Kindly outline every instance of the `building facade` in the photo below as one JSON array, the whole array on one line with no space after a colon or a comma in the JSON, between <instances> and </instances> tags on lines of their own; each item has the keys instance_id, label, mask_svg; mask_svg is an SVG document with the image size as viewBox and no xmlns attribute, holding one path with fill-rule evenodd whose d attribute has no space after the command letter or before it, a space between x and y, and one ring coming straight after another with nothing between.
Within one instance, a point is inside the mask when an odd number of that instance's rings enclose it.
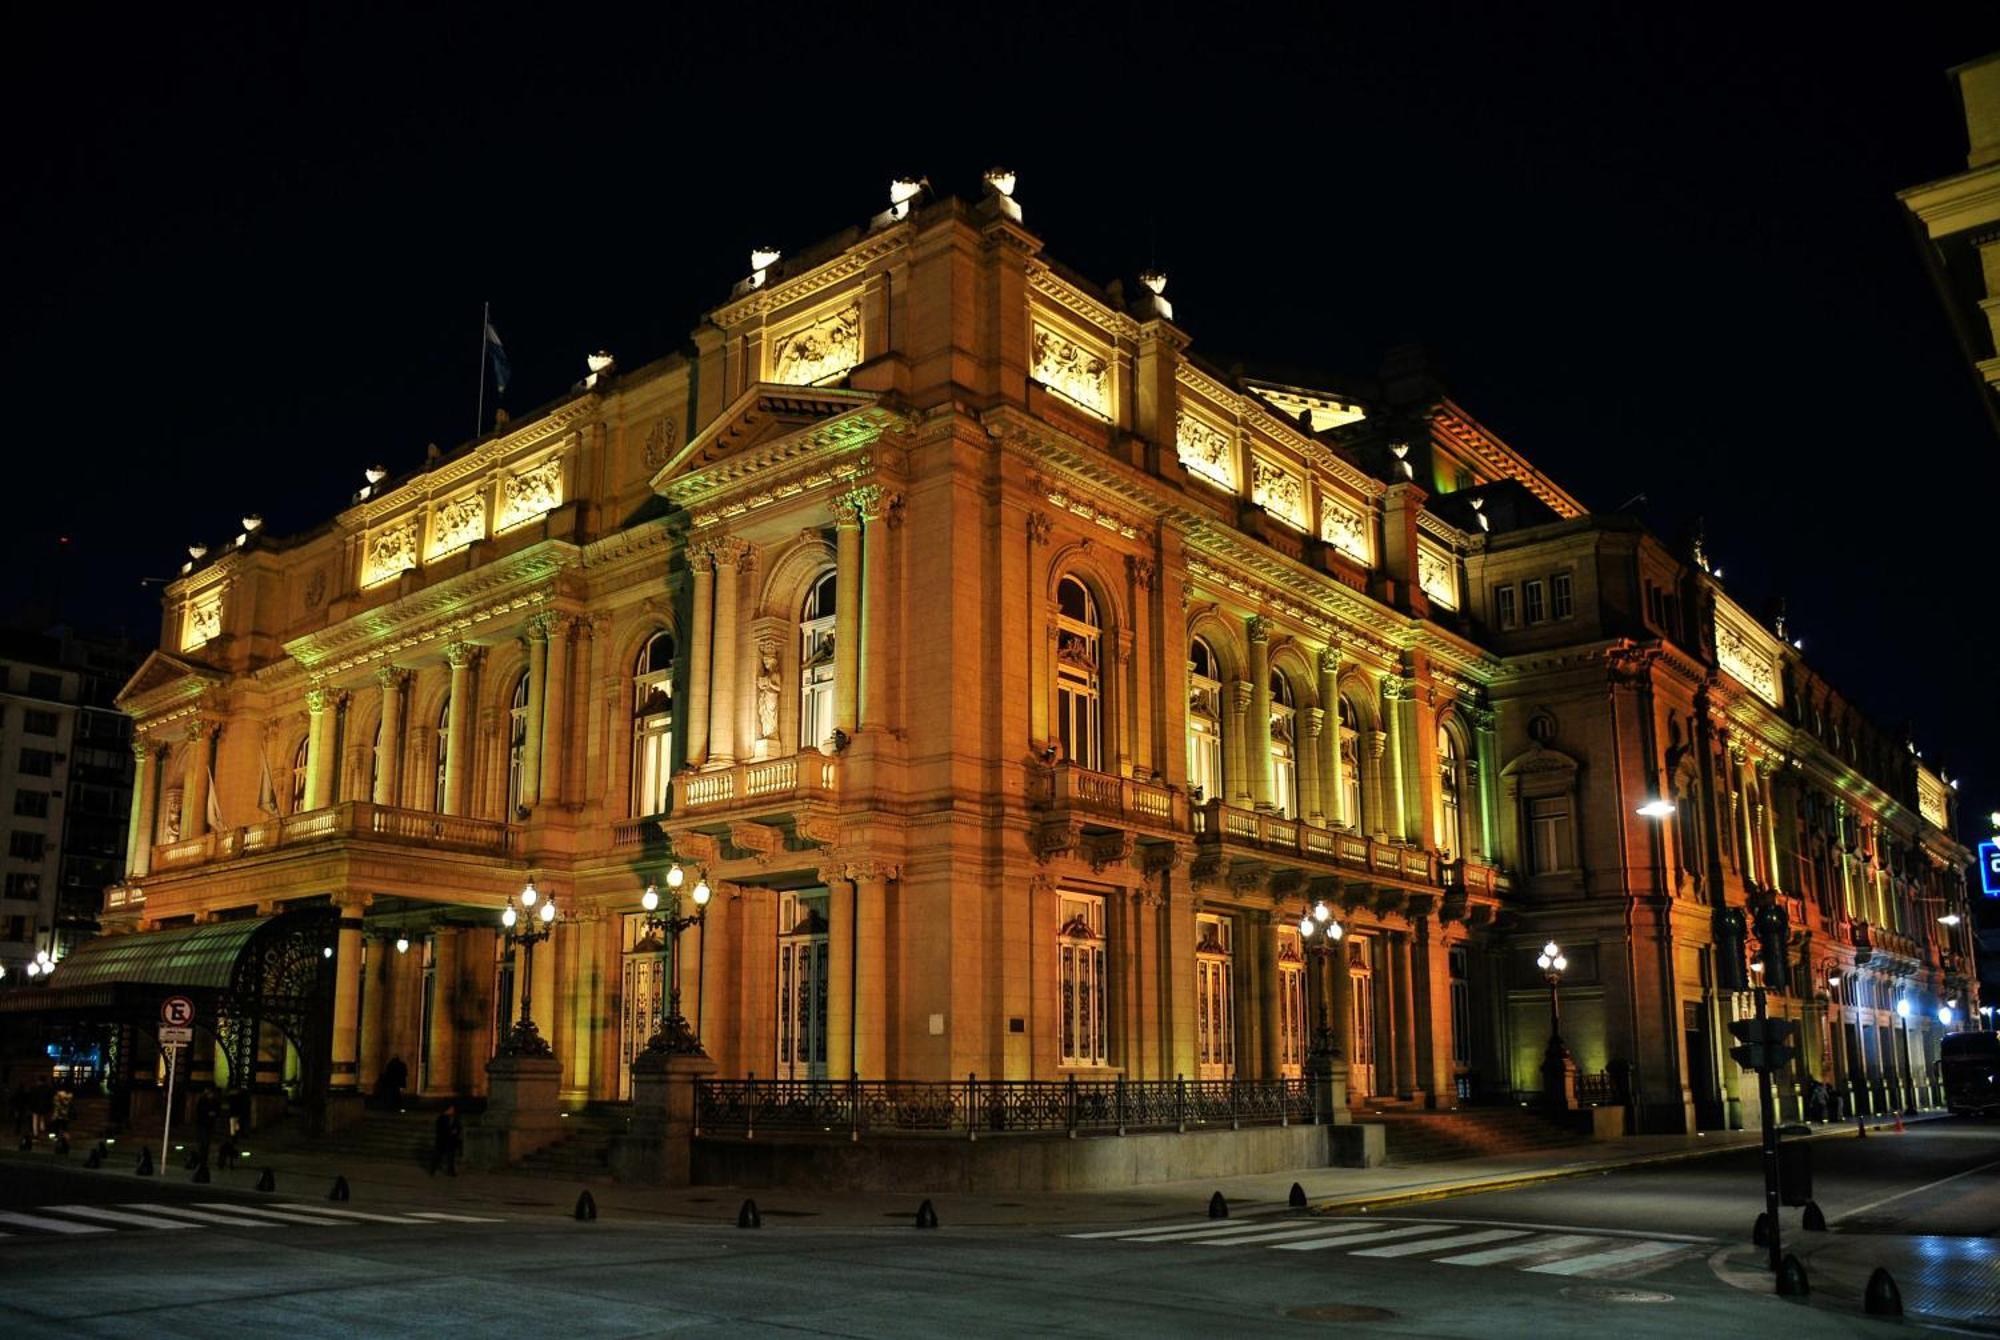
<instances>
[{"instance_id":1,"label":"building facade","mask_svg":"<svg viewBox=\"0 0 2000 1340\"><path fill-rule=\"evenodd\" d=\"M564 1101L622 1099L671 986L722 1075L797 1079L1262 1078L1300 1073L1320 1006L1296 925L1320 901L1342 924L1336 1035L1356 1106L1509 1100L1539 1087L1548 993L1533 957L1549 938L1566 947L1565 1030L1592 1095L1663 1131L1744 1119L1725 1027L1749 1002L1715 987L1713 912L1756 896L1788 900L1801 985L1771 1005L1808 1025L1794 1082L1824 1073L1876 1110L1921 1099L1945 1003L1968 992L1961 939L1936 919L1966 897L1948 785L1849 711L1775 629L1743 612L1699 555L1587 510L1400 355L1377 377L1321 387L1219 372L1196 357L1154 274L1132 291L1092 286L1045 257L1000 173L977 203L917 196L803 256L764 254L679 354L628 372L599 360L578 392L400 479L381 472L326 526L285 540L251 530L194 558L167 591L161 645L124 691L140 759L128 875L107 891L95 982L155 936L150 982L183 946L260 943L258 927L312 910L322 1008L272 1023L249 995L221 993L211 1072L351 1093L400 1056L425 1094L474 1093L522 997L562 1064ZM677 863L716 891L678 955L644 927L639 898ZM499 916L529 878L560 914L528 977ZM144 1037L126 1034L131 1073L148 1073Z\"/></svg>"}]
</instances>

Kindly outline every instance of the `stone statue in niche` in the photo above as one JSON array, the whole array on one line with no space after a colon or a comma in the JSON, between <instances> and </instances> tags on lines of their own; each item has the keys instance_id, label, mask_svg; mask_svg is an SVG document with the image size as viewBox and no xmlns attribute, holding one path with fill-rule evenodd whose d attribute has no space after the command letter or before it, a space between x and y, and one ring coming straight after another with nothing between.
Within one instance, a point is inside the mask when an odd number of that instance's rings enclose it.
<instances>
[{"instance_id":1,"label":"stone statue in niche","mask_svg":"<svg viewBox=\"0 0 2000 1340\"><path fill-rule=\"evenodd\" d=\"M176 786L168 790L163 798L163 809L162 822L165 842L171 843L180 841L182 831L181 822L181 812L184 791L181 787Z\"/></svg>"},{"instance_id":2,"label":"stone statue in niche","mask_svg":"<svg viewBox=\"0 0 2000 1340\"><path fill-rule=\"evenodd\" d=\"M773 739L777 736L780 686L780 674L776 648L761 648L756 682L758 731L760 739Z\"/></svg>"}]
</instances>

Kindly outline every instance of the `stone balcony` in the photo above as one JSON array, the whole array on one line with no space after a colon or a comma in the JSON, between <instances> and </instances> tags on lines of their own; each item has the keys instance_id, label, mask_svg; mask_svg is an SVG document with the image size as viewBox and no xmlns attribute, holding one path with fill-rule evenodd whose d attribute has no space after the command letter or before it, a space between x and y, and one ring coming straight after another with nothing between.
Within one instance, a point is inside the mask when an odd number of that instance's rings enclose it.
<instances>
[{"instance_id":1,"label":"stone balcony","mask_svg":"<svg viewBox=\"0 0 2000 1340\"><path fill-rule=\"evenodd\" d=\"M503 823L358 802L348 802L322 809L272 817L260 823L215 831L202 836L154 846L150 869L157 874L338 840L395 844L506 858L514 848L513 830Z\"/></svg>"},{"instance_id":2,"label":"stone balcony","mask_svg":"<svg viewBox=\"0 0 2000 1340\"><path fill-rule=\"evenodd\" d=\"M623 822L614 830L614 845L649 851L654 843L647 826L664 831L674 851L707 864L732 858L738 852L767 859L786 849L833 840L839 794L839 765L837 759L812 748L803 748L793 755L702 770L685 770L673 779L671 811L668 816Z\"/></svg>"}]
</instances>

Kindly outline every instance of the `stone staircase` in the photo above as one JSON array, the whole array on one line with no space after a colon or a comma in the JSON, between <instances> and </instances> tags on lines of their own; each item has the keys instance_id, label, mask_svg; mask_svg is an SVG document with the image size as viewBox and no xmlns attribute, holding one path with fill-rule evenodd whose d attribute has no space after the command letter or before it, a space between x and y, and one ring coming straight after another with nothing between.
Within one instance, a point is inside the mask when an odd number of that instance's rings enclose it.
<instances>
[{"instance_id":1,"label":"stone staircase","mask_svg":"<svg viewBox=\"0 0 2000 1340\"><path fill-rule=\"evenodd\" d=\"M412 1109L396 1112L368 1110L361 1120L329 1134L314 1137L299 1120L290 1118L250 1133L243 1143L254 1149L260 1145L274 1152L291 1152L428 1165L438 1109Z\"/></svg>"},{"instance_id":2,"label":"stone staircase","mask_svg":"<svg viewBox=\"0 0 2000 1340\"><path fill-rule=\"evenodd\" d=\"M1448 1111L1433 1111L1411 1108L1356 1109L1355 1120L1382 1124L1386 1129L1386 1158L1392 1164L1433 1162L1453 1159L1511 1154L1586 1144L1591 1139L1588 1127L1580 1129L1563 1124L1529 1108L1471 1108Z\"/></svg>"},{"instance_id":3,"label":"stone staircase","mask_svg":"<svg viewBox=\"0 0 2000 1340\"><path fill-rule=\"evenodd\" d=\"M626 1130L629 1118L628 1109L621 1105L594 1105L579 1111L572 1111L565 1120L566 1132L561 1139L537 1149L516 1162L513 1170L524 1175L563 1180L610 1180L609 1154L612 1137Z\"/></svg>"}]
</instances>

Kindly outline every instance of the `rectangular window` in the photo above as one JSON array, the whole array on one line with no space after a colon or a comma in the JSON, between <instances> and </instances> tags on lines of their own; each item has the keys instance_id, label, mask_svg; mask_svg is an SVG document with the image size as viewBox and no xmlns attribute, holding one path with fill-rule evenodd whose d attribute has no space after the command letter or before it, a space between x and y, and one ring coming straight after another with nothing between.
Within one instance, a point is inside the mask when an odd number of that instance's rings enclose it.
<instances>
[{"instance_id":1,"label":"rectangular window","mask_svg":"<svg viewBox=\"0 0 2000 1340\"><path fill-rule=\"evenodd\" d=\"M1571 574L1566 572L1553 574L1550 579L1551 614L1554 620L1563 620L1572 617L1574 608Z\"/></svg>"},{"instance_id":2,"label":"rectangular window","mask_svg":"<svg viewBox=\"0 0 2000 1340\"><path fill-rule=\"evenodd\" d=\"M1104 900L1097 896L1064 892L1059 895L1059 1064L1071 1067L1103 1066L1108 1061L1105 940L1104 935Z\"/></svg>"},{"instance_id":3,"label":"rectangular window","mask_svg":"<svg viewBox=\"0 0 2000 1340\"><path fill-rule=\"evenodd\" d=\"M34 900L39 899L40 885L40 874L33 872L9 872L5 878L5 896L9 899Z\"/></svg>"},{"instance_id":4,"label":"rectangular window","mask_svg":"<svg viewBox=\"0 0 2000 1340\"><path fill-rule=\"evenodd\" d=\"M1471 1066L1471 1023L1467 951L1463 946L1450 948L1448 954L1452 1035L1452 1054L1454 1066L1465 1070Z\"/></svg>"},{"instance_id":5,"label":"rectangular window","mask_svg":"<svg viewBox=\"0 0 2000 1340\"><path fill-rule=\"evenodd\" d=\"M43 858L45 847L45 835L35 832L15 831L10 834L9 851L10 856L26 860L39 861Z\"/></svg>"},{"instance_id":6,"label":"rectangular window","mask_svg":"<svg viewBox=\"0 0 2000 1340\"><path fill-rule=\"evenodd\" d=\"M23 711L23 731L27 734L54 738L58 735L60 718L56 712L30 708Z\"/></svg>"},{"instance_id":7,"label":"rectangular window","mask_svg":"<svg viewBox=\"0 0 2000 1340\"><path fill-rule=\"evenodd\" d=\"M1515 587L1510 583L1494 587L1494 606L1497 626L1502 629L1513 629L1518 627L1518 613Z\"/></svg>"},{"instance_id":8,"label":"rectangular window","mask_svg":"<svg viewBox=\"0 0 2000 1340\"><path fill-rule=\"evenodd\" d=\"M1529 829L1531 868L1535 874L1548 873L1570 868L1570 808L1568 796L1557 796L1529 800Z\"/></svg>"},{"instance_id":9,"label":"rectangular window","mask_svg":"<svg viewBox=\"0 0 2000 1340\"><path fill-rule=\"evenodd\" d=\"M16 792L14 804L14 813L21 816L34 817L46 817L49 811L50 796L48 792L35 790L21 790Z\"/></svg>"},{"instance_id":10,"label":"rectangular window","mask_svg":"<svg viewBox=\"0 0 2000 1340\"><path fill-rule=\"evenodd\" d=\"M55 755L49 751L31 748L24 748L20 751L18 771L24 775L46 777L54 775Z\"/></svg>"},{"instance_id":11,"label":"rectangular window","mask_svg":"<svg viewBox=\"0 0 2000 1340\"><path fill-rule=\"evenodd\" d=\"M1531 626L1546 621L1546 603L1544 583L1539 578L1522 582L1523 603L1525 622Z\"/></svg>"}]
</instances>

